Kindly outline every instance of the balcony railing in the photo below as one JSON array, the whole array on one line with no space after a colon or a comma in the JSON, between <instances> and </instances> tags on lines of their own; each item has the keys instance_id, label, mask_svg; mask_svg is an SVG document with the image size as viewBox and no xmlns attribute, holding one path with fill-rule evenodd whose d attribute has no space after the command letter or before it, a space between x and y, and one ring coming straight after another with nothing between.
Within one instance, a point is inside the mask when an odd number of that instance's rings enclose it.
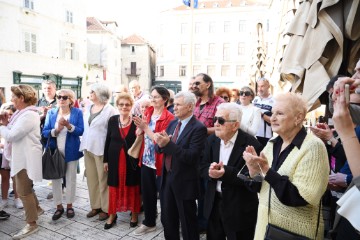
<instances>
[{"instance_id":1,"label":"balcony railing","mask_svg":"<svg viewBox=\"0 0 360 240\"><path fill-rule=\"evenodd\" d=\"M141 68L125 68L125 74L131 76L139 76L141 73Z\"/></svg>"}]
</instances>

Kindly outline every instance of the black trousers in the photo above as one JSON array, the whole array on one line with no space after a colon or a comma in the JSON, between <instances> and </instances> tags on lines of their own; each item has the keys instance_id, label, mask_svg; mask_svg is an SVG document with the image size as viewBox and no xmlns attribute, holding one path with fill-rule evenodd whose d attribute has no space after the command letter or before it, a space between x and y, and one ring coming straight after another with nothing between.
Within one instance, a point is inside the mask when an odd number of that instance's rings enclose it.
<instances>
[{"instance_id":1,"label":"black trousers","mask_svg":"<svg viewBox=\"0 0 360 240\"><path fill-rule=\"evenodd\" d=\"M196 212L197 210L196 203L196 199L188 200L176 199L172 186L173 176L171 173L164 173L160 200L162 209L161 214L161 221L164 227L164 235L165 239L170 240L180 240L179 228L181 222L181 229L182 235L184 240L198 240L199 238L197 220Z\"/></svg>"},{"instance_id":2,"label":"black trousers","mask_svg":"<svg viewBox=\"0 0 360 240\"><path fill-rule=\"evenodd\" d=\"M156 175L156 170L148 167L144 165L142 165L141 170L141 189L143 204L144 214L145 218L142 223L146 226L151 227L157 226L156 225L157 203L157 198Z\"/></svg>"},{"instance_id":3,"label":"black trousers","mask_svg":"<svg viewBox=\"0 0 360 240\"><path fill-rule=\"evenodd\" d=\"M224 226L222 219L223 215L221 207L222 204L227 204L222 202L222 199L219 193L216 193L216 195L212 211L208 220L207 235L207 240L253 240L255 231L255 226L241 231L231 231Z\"/></svg>"}]
</instances>

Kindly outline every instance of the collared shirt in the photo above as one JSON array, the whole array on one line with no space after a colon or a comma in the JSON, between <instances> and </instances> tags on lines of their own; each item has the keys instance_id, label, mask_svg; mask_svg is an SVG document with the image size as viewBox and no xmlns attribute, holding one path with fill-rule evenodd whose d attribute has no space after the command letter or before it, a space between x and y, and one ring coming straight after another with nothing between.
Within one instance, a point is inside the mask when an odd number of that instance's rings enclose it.
<instances>
[{"instance_id":1,"label":"collared shirt","mask_svg":"<svg viewBox=\"0 0 360 240\"><path fill-rule=\"evenodd\" d=\"M286 175L283 176L278 173L277 172L292 150L296 147L300 149L305 138L307 134L304 126L297 134L290 144L280 153L283 142L283 139L279 136L275 138L270 140L270 141L274 143L273 148L273 162L271 167L268 171L265 177L265 180L268 181L271 186L274 190L279 200L284 204L288 206L304 206L308 204L300 194L297 188L289 179Z\"/></svg>"},{"instance_id":2,"label":"collared shirt","mask_svg":"<svg viewBox=\"0 0 360 240\"><path fill-rule=\"evenodd\" d=\"M224 102L225 102L222 98L218 96L215 96L211 98L206 102L201 110L200 109L201 98L199 98L196 104L193 115L208 128L214 126L213 119L215 115L217 110L216 107L220 104Z\"/></svg>"},{"instance_id":3,"label":"collared shirt","mask_svg":"<svg viewBox=\"0 0 360 240\"><path fill-rule=\"evenodd\" d=\"M219 162L222 161L223 163L223 165L227 165L232 151L236 140L238 135L238 131L236 131L232 138L227 142L227 145L222 139L220 143ZM222 181L217 180L217 186L216 188L218 192L221 192L221 187Z\"/></svg>"},{"instance_id":4,"label":"collared shirt","mask_svg":"<svg viewBox=\"0 0 360 240\"><path fill-rule=\"evenodd\" d=\"M178 136L180 136L185 127L193 116L192 114L190 117L189 115L189 117L179 121L181 121L181 127L180 127Z\"/></svg>"},{"instance_id":5,"label":"collared shirt","mask_svg":"<svg viewBox=\"0 0 360 240\"><path fill-rule=\"evenodd\" d=\"M51 105L52 108L55 108L57 104L56 99L56 94L54 97L53 101L50 102L46 100L45 96L43 95L41 99L38 100L37 106L40 107L44 106L48 107L47 106Z\"/></svg>"}]
</instances>

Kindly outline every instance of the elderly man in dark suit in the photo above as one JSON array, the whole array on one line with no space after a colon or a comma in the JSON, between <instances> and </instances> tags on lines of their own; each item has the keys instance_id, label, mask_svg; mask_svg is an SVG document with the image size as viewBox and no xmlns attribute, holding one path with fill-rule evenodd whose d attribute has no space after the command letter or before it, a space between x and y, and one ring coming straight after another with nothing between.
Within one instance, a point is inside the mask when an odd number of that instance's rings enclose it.
<instances>
[{"instance_id":1,"label":"elderly man in dark suit","mask_svg":"<svg viewBox=\"0 0 360 240\"><path fill-rule=\"evenodd\" d=\"M188 92L181 92L175 95L174 104L174 114L177 119L171 122L165 132L160 133L156 133L154 138L156 143L155 150L164 153L163 179L162 177L160 201L161 201L161 221L164 227L164 233L165 239L175 240L180 239L179 228L179 219L181 224L182 234L184 240L194 240L199 239L196 211L197 213L196 200L199 196L199 160L206 140L207 134L206 127L193 116L193 111L196 101L195 94Z\"/></svg>"},{"instance_id":2,"label":"elderly man in dark suit","mask_svg":"<svg viewBox=\"0 0 360 240\"><path fill-rule=\"evenodd\" d=\"M217 111L214 118L215 134L210 136L207 141L204 152L204 156L201 162L201 174L208 179L208 185L205 195L204 214L208 218L207 239L212 240L232 240L236 239L247 240L253 240L257 216L258 201L257 192L252 192L245 186L245 182L236 176L239 173L248 174L243 157L243 152L248 145L254 146L258 154L262 148L261 144L252 136L239 129L242 113L240 109L236 103L222 103L217 107Z\"/></svg>"}]
</instances>

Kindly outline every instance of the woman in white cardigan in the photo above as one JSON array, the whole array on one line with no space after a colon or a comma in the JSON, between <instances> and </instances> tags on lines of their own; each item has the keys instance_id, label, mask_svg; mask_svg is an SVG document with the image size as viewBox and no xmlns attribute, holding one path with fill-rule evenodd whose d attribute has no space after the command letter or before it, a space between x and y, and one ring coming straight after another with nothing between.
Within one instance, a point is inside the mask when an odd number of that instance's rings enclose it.
<instances>
[{"instance_id":1,"label":"woman in white cardigan","mask_svg":"<svg viewBox=\"0 0 360 240\"><path fill-rule=\"evenodd\" d=\"M99 213L99 220L106 220L108 217L108 195L107 174L104 170L103 157L106 137L108 122L110 117L118 113L114 107L107 103L110 97L110 93L109 88L102 84L94 83L91 87L89 100L93 102L86 110L84 114L84 131L80 146L80 151L84 151L84 158L86 173L91 209L92 209L87 215L88 218L93 217Z\"/></svg>"},{"instance_id":2,"label":"woman in white cardigan","mask_svg":"<svg viewBox=\"0 0 360 240\"><path fill-rule=\"evenodd\" d=\"M4 155L7 159L10 159L11 171L11 176L14 176L17 186L17 191L25 209L26 226L12 237L14 239L20 239L38 231L38 225L35 223L38 218L38 214L42 214L43 210L39 207L39 203L32 187L34 181L42 181L42 148L40 140L40 118L35 106L37 99L35 90L28 85L11 86L12 95L11 100L17 110L10 119L6 113L0 115L1 124L0 131L1 136L5 138Z\"/></svg>"},{"instance_id":3,"label":"woman in white cardigan","mask_svg":"<svg viewBox=\"0 0 360 240\"><path fill-rule=\"evenodd\" d=\"M256 107L251 103L255 96L254 92L250 87L246 86L245 86L240 89L240 100L241 104L240 107L242 111L242 117L241 124L240 128L251 135L255 136L260 126L261 118L261 111L260 109Z\"/></svg>"}]
</instances>

